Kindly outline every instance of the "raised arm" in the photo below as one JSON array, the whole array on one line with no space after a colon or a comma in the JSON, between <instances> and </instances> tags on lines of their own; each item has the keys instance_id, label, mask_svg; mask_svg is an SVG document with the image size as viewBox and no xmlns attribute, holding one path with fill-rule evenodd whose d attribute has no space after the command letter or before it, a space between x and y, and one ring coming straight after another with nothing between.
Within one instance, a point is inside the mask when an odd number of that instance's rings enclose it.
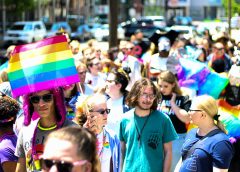
<instances>
[{"instance_id":1,"label":"raised arm","mask_svg":"<svg viewBox=\"0 0 240 172\"><path fill-rule=\"evenodd\" d=\"M182 109L176 105L175 100L176 102L176 95L177 94L173 93L170 103L171 103L171 107L174 112L179 119L183 122L185 123L189 123L190 121L190 119L188 113L185 109Z\"/></svg>"}]
</instances>

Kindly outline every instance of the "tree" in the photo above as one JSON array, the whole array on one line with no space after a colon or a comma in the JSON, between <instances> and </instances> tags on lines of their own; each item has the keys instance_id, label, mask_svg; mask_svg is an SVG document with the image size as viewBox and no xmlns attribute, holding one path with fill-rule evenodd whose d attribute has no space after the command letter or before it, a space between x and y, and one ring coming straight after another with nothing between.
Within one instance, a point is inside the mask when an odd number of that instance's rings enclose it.
<instances>
[{"instance_id":1,"label":"tree","mask_svg":"<svg viewBox=\"0 0 240 172\"><path fill-rule=\"evenodd\" d=\"M16 0L18 1L14 0L5 0L5 4L7 9L11 9L11 13L12 12L18 15L19 14L20 14L25 11L30 10L32 10L33 9L35 4L35 0Z\"/></svg>"},{"instance_id":2,"label":"tree","mask_svg":"<svg viewBox=\"0 0 240 172\"><path fill-rule=\"evenodd\" d=\"M238 0L231 0L231 3L232 7L231 12L232 16L237 13L238 14L240 14L240 6L238 2ZM222 0L223 4L226 14L227 17L228 15L228 10L229 12L228 8L229 0Z\"/></svg>"}]
</instances>

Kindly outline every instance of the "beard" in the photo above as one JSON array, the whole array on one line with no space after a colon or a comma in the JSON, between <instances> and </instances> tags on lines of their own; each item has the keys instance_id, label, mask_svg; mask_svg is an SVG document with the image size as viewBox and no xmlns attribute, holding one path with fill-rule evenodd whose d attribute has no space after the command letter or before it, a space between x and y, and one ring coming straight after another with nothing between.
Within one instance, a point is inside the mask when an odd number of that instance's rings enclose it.
<instances>
[{"instance_id":1,"label":"beard","mask_svg":"<svg viewBox=\"0 0 240 172\"><path fill-rule=\"evenodd\" d=\"M141 110L150 110L152 106L153 103L151 102L143 102L139 103L138 101L138 108Z\"/></svg>"}]
</instances>

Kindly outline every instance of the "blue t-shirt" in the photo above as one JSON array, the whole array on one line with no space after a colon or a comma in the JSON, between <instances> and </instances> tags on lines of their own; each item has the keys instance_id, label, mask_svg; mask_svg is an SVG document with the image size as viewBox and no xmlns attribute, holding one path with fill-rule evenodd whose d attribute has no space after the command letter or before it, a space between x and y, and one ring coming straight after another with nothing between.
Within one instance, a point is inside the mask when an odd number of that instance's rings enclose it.
<instances>
[{"instance_id":1,"label":"blue t-shirt","mask_svg":"<svg viewBox=\"0 0 240 172\"><path fill-rule=\"evenodd\" d=\"M200 144L196 143L201 137L197 135L197 130L199 129L192 129L188 134L183 145L182 150L182 157L185 157L190 149L194 144L194 143L198 144L194 150L193 151L191 155L184 160L183 161L180 169L179 172L212 172L214 167L222 169L228 169L234 152L233 153L233 148L226 134L222 132L220 132L212 136L204 138L201 142Z\"/></svg>"},{"instance_id":2,"label":"blue t-shirt","mask_svg":"<svg viewBox=\"0 0 240 172\"><path fill-rule=\"evenodd\" d=\"M126 142L126 150L123 168L124 172L128 171L130 172L134 171L143 172L162 172L163 168L164 153L163 148L163 144L170 142L174 140L178 137L176 132L170 119L168 116L158 111L151 112L150 116L140 117L134 114L134 108L125 114L126 116L122 120L120 124L120 140ZM140 132L141 136L139 142L138 139L139 135L138 132ZM136 126L139 130L137 132ZM144 123L145 127L143 129Z\"/></svg>"}]
</instances>

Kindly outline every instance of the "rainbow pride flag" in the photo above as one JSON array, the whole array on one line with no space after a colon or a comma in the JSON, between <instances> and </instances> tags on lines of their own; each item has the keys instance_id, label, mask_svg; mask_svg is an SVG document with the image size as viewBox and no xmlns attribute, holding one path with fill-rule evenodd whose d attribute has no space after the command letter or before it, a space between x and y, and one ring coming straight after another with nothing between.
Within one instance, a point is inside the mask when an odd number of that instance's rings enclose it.
<instances>
[{"instance_id":1,"label":"rainbow pride flag","mask_svg":"<svg viewBox=\"0 0 240 172\"><path fill-rule=\"evenodd\" d=\"M229 104L223 99L219 99L218 102L219 109L220 119L224 125L227 131L229 136L234 137L240 137L240 106L232 106Z\"/></svg>"},{"instance_id":2,"label":"rainbow pride flag","mask_svg":"<svg viewBox=\"0 0 240 172\"><path fill-rule=\"evenodd\" d=\"M63 35L45 39L38 42L24 45L16 46L12 54L9 62L8 73L9 80L11 85L13 97L17 97L26 94L39 91L58 87L79 82L79 78L74 62L73 56L71 51L69 48L66 37Z\"/></svg>"},{"instance_id":3,"label":"rainbow pride flag","mask_svg":"<svg viewBox=\"0 0 240 172\"><path fill-rule=\"evenodd\" d=\"M219 74L213 71L205 64L201 62L199 62L193 59L180 58L179 60L180 64L178 67L178 74L179 84L181 87L185 87L198 91L198 95L208 94L217 99L223 90L227 85L229 82L229 78L223 74Z\"/></svg>"}]
</instances>

